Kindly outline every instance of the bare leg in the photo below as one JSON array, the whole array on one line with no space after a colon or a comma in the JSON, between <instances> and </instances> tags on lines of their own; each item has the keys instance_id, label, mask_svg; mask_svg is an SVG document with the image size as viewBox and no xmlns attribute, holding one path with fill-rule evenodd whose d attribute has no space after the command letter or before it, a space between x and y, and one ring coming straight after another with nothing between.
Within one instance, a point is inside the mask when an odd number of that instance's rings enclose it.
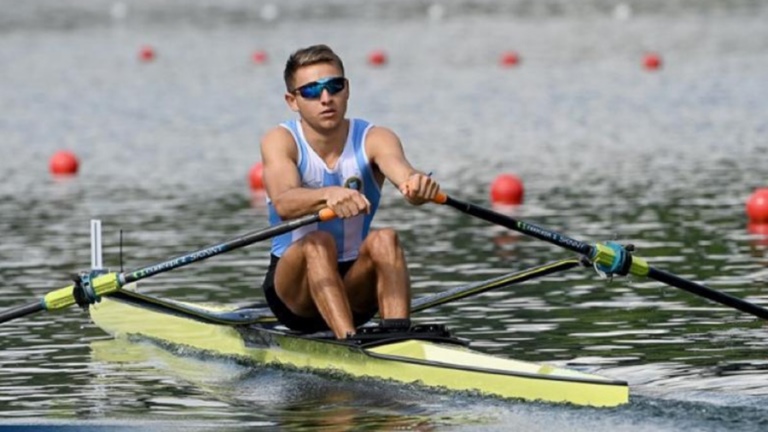
<instances>
[{"instance_id":1,"label":"bare leg","mask_svg":"<svg viewBox=\"0 0 768 432\"><path fill-rule=\"evenodd\" d=\"M362 312L369 310L378 303L381 317L385 319L401 319L410 317L410 279L403 251L395 231L390 229L383 229L371 232L362 245L358 259L347 274L344 280L352 310Z\"/></svg>"},{"instance_id":2,"label":"bare leg","mask_svg":"<svg viewBox=\"0 0 768 432\"><path fill-rule=\"evenodd\" d=\"M336 247L332 237L326 233L317 231L309 234L289 248L278 263L275 276L275 288L278 295L288 308L297 315L307 317L321 315L338 339L342 339L355 332L350 305L344 288L344 284L337 270Z\"/></svg>"}]
</instances>

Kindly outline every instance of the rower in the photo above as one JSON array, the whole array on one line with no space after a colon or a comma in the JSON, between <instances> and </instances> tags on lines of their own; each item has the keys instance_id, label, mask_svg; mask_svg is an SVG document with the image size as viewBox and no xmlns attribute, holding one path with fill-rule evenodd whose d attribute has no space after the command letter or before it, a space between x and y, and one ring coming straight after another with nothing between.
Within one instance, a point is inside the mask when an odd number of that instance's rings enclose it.
<instances>
[{"instance_id":1,"label":"rower","mask_svg":"<svg viewBox=\"0 0 768 432\"><path fill-rule=\"evenodd\" d=\"M439 192L439 185L430 176L414 168L407 159L398 136L389 129L373 125L365 120L346 117L350 86L340 57L325 45L316 45L298 50L289 57L284 72L286 91L284 98L289 108L298 114L298 119L287 121L268 131L261 140L261 152L270 223L274 225L327 208L331 209L340 219L309 226L273 238L269 268L263 284L264 293L270 307L280 322L292 330L309 333L331 329L337 338L342 339L355 334L356 328L368 321L378 312L386 325L409 326L410 282L404 254L396 232L391 229L370 230L385 179L395 184L409 204L419 205L432 201Z\"/></svg>"}]
</instances>

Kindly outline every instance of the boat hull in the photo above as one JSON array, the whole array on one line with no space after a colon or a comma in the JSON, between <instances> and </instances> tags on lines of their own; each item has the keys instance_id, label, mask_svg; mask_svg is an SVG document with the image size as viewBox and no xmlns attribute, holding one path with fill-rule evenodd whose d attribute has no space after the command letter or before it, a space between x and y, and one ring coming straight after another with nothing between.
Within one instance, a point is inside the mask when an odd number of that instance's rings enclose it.
<instances>
[{"instance_id":1,"label":"boat hull","mask_svg":"<svg viewBox=\"0 0 768 432\"><path fill-rule=\"evenodd\" d=\"M241 326L231 326L211 324L150 310L106 297L90 309L94 323L108 333L116 337L137 337L150 339L162 345L171 345L213 355L229 357L256 364L274 364L328 373L341 373L354 377L363 377L417 384L433 387L500 397L604 407L621 405L628 402L628 388L626 382L611 379L558 367L491 356L457 344L413 339L382 343L352 345L333 340L310 338L280 330L272 324ZM209 307L213 310L221 307Z\"/></svg>"}]
</instances>

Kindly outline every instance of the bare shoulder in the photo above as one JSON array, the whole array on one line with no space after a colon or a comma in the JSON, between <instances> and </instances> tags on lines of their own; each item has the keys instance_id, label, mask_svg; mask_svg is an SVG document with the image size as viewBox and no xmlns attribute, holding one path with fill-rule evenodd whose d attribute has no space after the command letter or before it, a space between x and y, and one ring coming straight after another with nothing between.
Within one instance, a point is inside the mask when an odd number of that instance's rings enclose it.
<instances>
[{"instance_id":1,"label":"bare shoulder","mask_svg":"<svg viewBox=\"0 0 768 432\"><path fill-rule=\"evenodd\" d=\"M294 141L292 134L285 128L281 126L276 126L266 132L261 139L261 146L288 144L292 144Z\"/></svg>"},{"instance_id":2,"label":"bare shoulder","mask_svg":"<svg viewBox=\"0 0 768 432\"><path fill-rule=\"evenodd\" d=\"M366 136L366 140L371 140L377 142L383 141L396 142L400 143L399 137L395 133L395 132L388 128L379 126L373 126L368 132Z\"/></svg>"},{"instance_id":3,"label":"bare shoulder","mask_svg":"<svg viewBox=\"0 0 768 432\"><path fill-rule=\"evenodd\" d=\"M261 139L261 151L263 156L272 155L279 155L291 157L295 159L297 152L295 142L292 134L286 129L280 126L276 126L265 133Z\"/></svg>"},{"instance_id":4,"label":"bare shoulder","mask_svg":"<svg viewBox=\"0 0 768 432\"><path fill-rule=\"evenodd\" d=\"M377 154L388 153L392 151L402 152L402 146L399 137L389 128L378 126L373 126L368 132L366 136L366 150L369 155L374 156Z\"/></svg>"}]
</instances>

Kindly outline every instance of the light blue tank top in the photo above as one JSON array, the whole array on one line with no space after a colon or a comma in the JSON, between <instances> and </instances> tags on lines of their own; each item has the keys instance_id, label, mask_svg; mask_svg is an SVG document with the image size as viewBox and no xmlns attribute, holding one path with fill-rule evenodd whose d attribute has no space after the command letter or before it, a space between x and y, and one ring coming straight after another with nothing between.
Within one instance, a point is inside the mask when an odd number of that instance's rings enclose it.
<instances>
[{"instance_id":1,"label":"light blue tank top","mask_svg":"<svg viewBox=\"0 0 768 432\"><path fill-rule=\"evenodd\" d=\"M334 169L329 169L325 163L308 144L301 128L299 120L286 121L280 125L290 131L298 149L298 166L302 187L311 188L318 188L330 186L342 186L357 189L365 195L371 204L371 214L362 214L352 218L335 220L308 225L273 238L271 253L280 257L291 244L311 232L318 230L330 233L336 241L338 261L349 261L357 258L360 246L370 230L370 226L378 206L381 194L381 189L375 178L364 147L365 138L372 125L366 121L359 119L350 119L349 133L342 153ZM268 195L267 202L270 225L282 223Z\"/></svg>"}]
</instances>

